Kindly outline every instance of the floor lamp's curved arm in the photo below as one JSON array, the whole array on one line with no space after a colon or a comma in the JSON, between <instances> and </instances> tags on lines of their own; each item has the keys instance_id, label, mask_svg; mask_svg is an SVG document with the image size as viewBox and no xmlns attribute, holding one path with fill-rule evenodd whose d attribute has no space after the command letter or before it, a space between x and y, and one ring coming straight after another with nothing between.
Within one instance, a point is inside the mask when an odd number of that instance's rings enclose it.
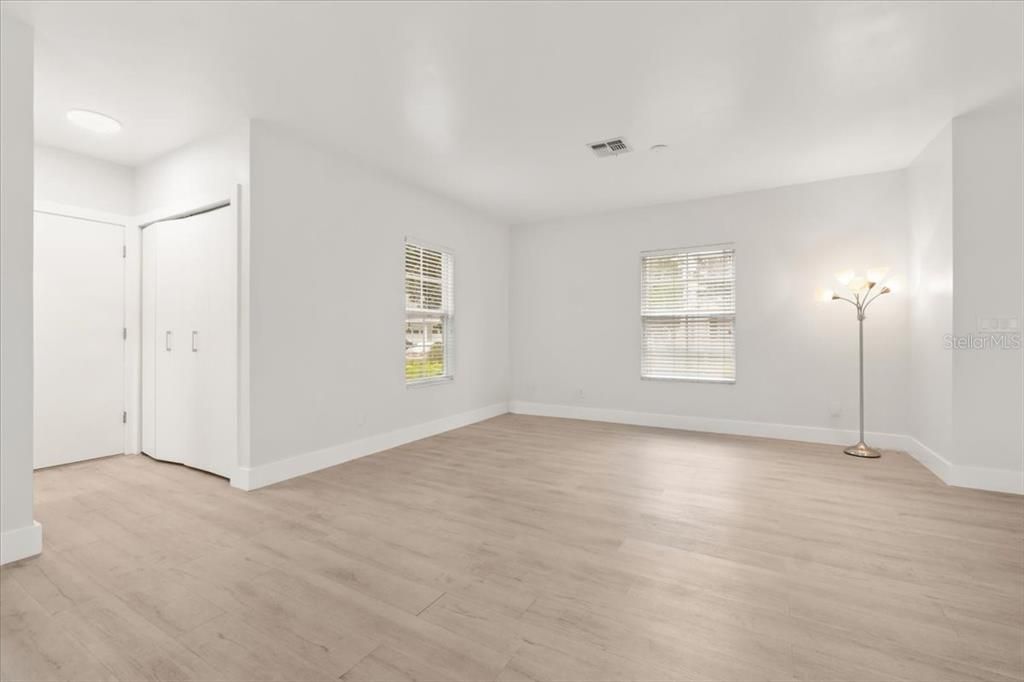
<instances>
[{"instance_id":1,"label":"floor lamp's curved arm","mask_svg":"<svg viewBox=\"0 0 1024 682\"><path fill-rule=\"evenodd\" d=\"M832 300L837 300L844 301L850 304L859 309L861 305L853 299L844 297L837 294L833 294Z\"/></svg>"},{"instance_id":2,"label":"floor lamp's curved arm","mask_svg":"<svg viewBox=\"0 0 1024 682\"><path fill-rule=\"evenodd\" d=\"M872 297L866 300L863 305L863 310L866 311L868 305L876 300L881 296L888 293L891 291L889 287L883 287Z\"/></svg>"}]
</instances>

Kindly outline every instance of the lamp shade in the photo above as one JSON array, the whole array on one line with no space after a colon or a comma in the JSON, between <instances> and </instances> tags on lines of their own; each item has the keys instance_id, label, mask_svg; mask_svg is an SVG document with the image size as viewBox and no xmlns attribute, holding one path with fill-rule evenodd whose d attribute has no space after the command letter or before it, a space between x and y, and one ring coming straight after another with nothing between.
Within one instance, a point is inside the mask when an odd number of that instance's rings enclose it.
<instances>
[{"instance_id":1,"label":"lamp shade","mask_svg":"<svg viewBox=\"0 0 1024 682\"><path fill-rule=\"evenodd\" d=\"M867 285L868 281L865 277L859 276L855 276L848 281L847 284L848 289L853 293L861 292Z\"/></svg>"}]
</instances>

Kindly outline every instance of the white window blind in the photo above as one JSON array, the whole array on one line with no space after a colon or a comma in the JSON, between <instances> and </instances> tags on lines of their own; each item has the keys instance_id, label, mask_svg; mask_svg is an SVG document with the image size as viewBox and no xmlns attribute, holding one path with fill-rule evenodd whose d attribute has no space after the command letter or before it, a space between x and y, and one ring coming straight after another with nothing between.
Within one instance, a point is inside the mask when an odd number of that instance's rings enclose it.
<instances>
[{"instance_id":1,"label":"white window blind","mask_svg":"<svg viewBox=\"0 0 1024 682\"><path fill-rule=\"evenodd\" d=\"M405 244L404 268L405 286L405 375L407 384L417 383L453 377L453 343L454 311L453 258L449 253L417 244L407 240Z\"/></svg>"},{"instance_id":2,"label":"white window blind","mask_svg":"<svg viewBox=\"0 0 1024 682\"><path fill-rule=\"evenodd\" d=\"M641 376L645 378L721 382L735 382L735 249L728 245L643 253L641 268L641 297L642 339Z\"/></svg>"}]
</instances>

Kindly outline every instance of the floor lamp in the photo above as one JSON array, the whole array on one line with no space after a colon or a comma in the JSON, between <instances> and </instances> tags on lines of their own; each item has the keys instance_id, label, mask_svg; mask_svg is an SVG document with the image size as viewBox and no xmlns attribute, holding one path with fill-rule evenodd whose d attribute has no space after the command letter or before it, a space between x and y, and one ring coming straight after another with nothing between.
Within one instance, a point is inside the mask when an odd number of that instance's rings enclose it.
<instances>
[{"instance_id":1,"label":"floor lamp","mask_svg":"<svg viewBox=\"0 0 1024 682\"><path fill-rule=\"evenodd\" d=\"M857 276L852 270L837 274L838 281L849 290L850 297L841 296L831 290L820 290L819 299L825 301L838 300L850 303L856 308L859 330L859 442L844 449L844 454L866 458L877 458L881 456L880 451L867 445L864 439L864 347L863 325L868 306L881 296L891 292L889 287L880 285L881 280L885 277L887 269L868 270L867 276Z\"/></svg>"}]
</instances>

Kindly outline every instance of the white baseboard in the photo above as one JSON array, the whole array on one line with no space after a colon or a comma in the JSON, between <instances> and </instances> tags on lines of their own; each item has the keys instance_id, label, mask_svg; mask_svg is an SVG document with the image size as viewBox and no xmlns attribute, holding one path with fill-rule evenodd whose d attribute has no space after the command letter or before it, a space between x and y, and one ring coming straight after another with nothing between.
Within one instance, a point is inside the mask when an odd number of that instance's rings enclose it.
<instances>
[{"instance_id":1,"label":"white baseboard","mask_svg":"<svg viewBox=\"0 0 1024 682\"><path fill-rule=\"evenodd\" d=\"M1024 472L1011 470L961 466L954 466L945 482L953 486L1024 495Z\"/></svg>"},{"instance_id":2,"label":"white baseboard","mask_svg":"<svg viewBox=\"0 0 1024 682\"><path fill-rule=\"evenodd\" d=\"M511 401L509 411L513 413L645 426L723 434L759 437L840 445L851 445L857 442L859 436L857 432L849 430L724 419L639 412L577 406ZM870 432L865 434L872 444L888 449L905 449L907 444L904 435L879 432Z\"/></svg>"},{"instance_id":3,"label":"white baseboard","mask_svg":"<svg viewBox=\"0 0 1024 682\"><path fill-rule=\"evenodd\" d=\"M907 436L908 443L907 452L930 470L947 485L975 489L1024 495L1024 472L991 468L956 465L912 436Z\"/></svg>"},{"instance_id":4,"label":"white baseboard","mask_svg":"<svg viewBox=\"0 0 1024 682\"><path fill-rule=\"evenodd\" d=\"M40 554L42 550L42 526L34 520L32 525L4 532L0 536L0 564L5 564Z\"/></svg>"},{"instance_id":5,"label":"white baseboard","mask_svg":"<svg viewBox=\"0 0 1024 682\"><path fill-rule=\"evenodd\" d=\"M231 485L242 490L254 490L365 456L501 415L508 412L508 404L503 402L435 420L302 454L274 462L249 468L240 466L236 475L231 477Z\"/></svg>"},{"instance_id":6,"label":"white baseboard","mask_svg":"<svg viewBox=\"0 0 1024 682\"><path fill-rule=\"evenodd\" d=\"M724 434L760 437L848 446L858 440L858 433L851 430L687 416L637 412L580 406L511 401L508 411L518 414L565 418ZM887 449L905 451L921 463L947 485L992 491L1024 494L1024 472L985 468L956 466L909 435L867 431L866 438L872 445Z\"/></svg>"},{"instance_id":7,"label":"white baseboard","mask_svg":"<svg viewBox=\"0 0 1024 682\"><path fill-rule=\"evenodd\" d=\"M519 414L646 426L721 434L748 436L847 446L857 441L858 433L852 430L640 412L566 405L513 401L509 403L499 403L463 413L311 452L251 468L240 467L231 479L231 486L245 490L254 490L329 467L510 412ZM956 466L911 436L881 432L866 432L866 437L872 444L885 449L906 451L947 485L1001 492L1024 494L1024 473L998 469Z\"/></svg>"}]
</instances>

